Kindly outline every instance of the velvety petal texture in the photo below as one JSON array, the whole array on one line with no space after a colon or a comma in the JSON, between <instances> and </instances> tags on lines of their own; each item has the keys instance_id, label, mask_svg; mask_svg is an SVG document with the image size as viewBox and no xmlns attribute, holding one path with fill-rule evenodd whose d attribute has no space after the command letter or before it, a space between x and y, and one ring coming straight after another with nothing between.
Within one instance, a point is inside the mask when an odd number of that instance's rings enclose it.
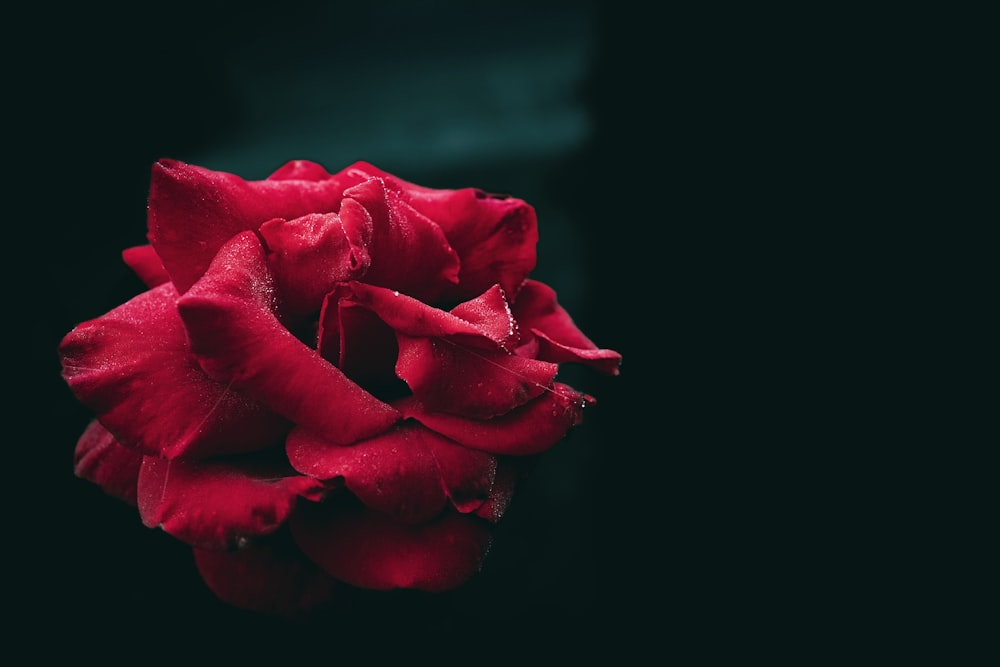
<instances>
[{"instance_id":1,"label":"velvety petal texture","mask_svg":"<svg viewBox=\"0 0 1000 667\"><path fill-rule=\"evenodd\" d=\"M194 458L259 449L278 443L290 426L284 418L236 390L230 382L211 379L200 368L190 349L188 338L177 309L177 292L169 282L139 295L101 317L80 324L64 337L60 347L64 377L77 398L93 410L119 443L143 454L172 458L182 456Z\"/></svg>"},{"instance_id":2,"label":"velvety petal texture","mask_svg":"<svg viewBox=\"0 0 1000 667\"><path fill-rule=\"evenodd\" d=\"M179 292L183 293L200 278L224 243L240 232L257 229L265 222L273 218L291 219L312 213L337 211L345 188L358 182L358 177L347 174L331 175L318 165L299 162L284 166L268 179L250 182L234 174L211 170L174 160L162 159L153 165L148 205L148 237Z\"/></svg>"},{"instance_id":3,"label":"velvety petal texture","mask_svg":"<svg viewBox=\"0 0 1000 667\"><path fill-rule=\"evenodd\" d=\"M611 376L619 373L621 354L598 346L581 331L549 286L532 279L538 236L536 209L520 199L471 187L440 189L417 185L362 161L333 173L314 161L291 160L260 181L164 158L151 167L146 244L125 248L121 257L147 288L108 312L76 325L59 343L62 374L74 396L94 413L75 446L74 473L135 508L143 525L166 532L190 546L198 573L216 597L239 609L294 618L335 602L341 590L406 588L436 593L460 586L481 571L497 526L540 457L581 423L594 398L556 379L562 364L578 364Z\"/></svg>"},{"instance_id":4,"label":"velvety petal texture","mask_svg":"<svg viewBox=\"0 0 1000 667\"><path fill-rule=\"evenodd\" d=\"M177 302L187 331L191 348L208 377L231 385L260 401L276 412L334 442L345 444L374 435L384 430L398 419L398 413L346 377L341 371L295 337L275 316L276 304L273 281L266 265L264 250L255 234L245 231L226 243L202 279Z\"/></svg>"},{"instance_id":5,"label":"velvety petal texture","mask_svg":"<svg viewBox=\"0 0 1000 667\"><path fill-rule=\"evenodd\" d=\"M245 545L254 538L270 534L279 528L289 516L298 497L319 500L327 488L320 481L298 474L284 466L252 458L198 462L145 457L138 477L137 494L138 506L143 523L149 527L157 527L193 546L208 549L230 549Z\"/></svg>"}]
</instances>

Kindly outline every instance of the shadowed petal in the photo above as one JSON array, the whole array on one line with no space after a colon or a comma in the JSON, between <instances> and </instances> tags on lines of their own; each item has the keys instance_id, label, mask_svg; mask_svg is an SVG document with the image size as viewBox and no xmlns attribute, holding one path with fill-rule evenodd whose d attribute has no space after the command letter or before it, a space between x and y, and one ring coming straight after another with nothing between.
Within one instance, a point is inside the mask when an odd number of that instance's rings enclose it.
<instances>
[{"instance_id":1,"label":"shadowed petal","mask_svg":"<svg viewBox=\"0 0 1000 667\"><path fill-rule=\"evenodd\" d=\"M331 175L318 165L301 161L283 166L266 180L248 181L230 173L215 171L174 160L162 159L153 165L148 204L148 237L181 294L186 292L206 270L218 250L228 239L245 230L256 230L262 223L273 218L293 219L309 213L337 211L344 189L361 181L358 174L352 176L344 172Z\"/></svg>"},{"instance_id":2,"label":"shadowed petal","mask_svg":"<svg viewBox=\"0 0 1000 667\"><path fill-rule=\"evenodd\" d=\"M487 453L463 447L412 421L384 434L349 446L334 445L303 429L294 429L288 438L286 448L290 464L301 473L325 480L342 478L346 486L368 507L391 514L408 523L426 521L437 515L448 498L460 512L472 512L485 501L492 486L496 466L495 459Z\"/></svg>"},{"instance_id":3,"label":"shadowed petal","mask_svg":"<svg viewBox=\"0 0 1000 667\"><path fill-rule=\"evenodd\" d=\"M297 617L328 602L334 595L338 582L302 554L283 530L273 536L235 551L208 550L194 548L193 553L197 569L208 588L223 601L242 609L291 617Z\"/></svg>"},{"instance_id":4,"label":"shadowed petal","mask_svg":"<svg viewBox=\"0 0 1000 667\"><path fill-rule=\"evenodd\" d=\"M293 537L305 554L335 578L358 587L373 589L409 588L433 592L445 591L465 583L479 571L490 546L491 535L489 523L473 515L446 513L427 523L412 526L399 522L389 515L361 507L346 507L325 503L319 506L303 505L290 522Z\"/></svg>"},{"instance_id":5,"label":"shadowed petal","mask_svg":"<svg viewBox=\"0 0 1000 667\"><path fill-rule=\"evenodd\" d=\"M481 420L432 411L415 398L401 400L395 404L405 418L416 419L430 429L437 432L462 445L492 453L521 456L539 453L548 449L564 437L570 428L581 423L583 406L595 404L594 399L560 383L553 383L552 388L529 403L506 414L487 420Z\"/></svg>"},{"instance_id":6,"label":"shadowed petal","mask_svg":"<svg viewBox=\"0 0 1000 667\"><path fill-rule=\"evenodd\" d=\"M208 549L230 549L245 544L254 538L272 533L289 517L299 496L314 500L321 498L326 488L320 481L295 473L286 466L248 457L208 461L167 460L156 457L145 457L138 478L137 502L143 524L151 528L159 526L166 532L193 546Z\"/></svg>"},{"instance_id":7,"label":"shadowed petal","mask_svg":"<svg viewBox=\"0 0 1000 667\"><path fill-rule=\"evenodd\" d=\"M213 455L254 450L274 444L289 430L287 421L227 385L207 377L188 350L188 340L176 307L177 292L169 282L135 297L101 317L80 324L65 336L59 348L64 377L77 398L96 413L97 417L122 445L146 454L171 458L179 456L198 458Z\"/></svg>"},{"instance_id":8,"label":"shadowed petal","mask_svg":"<svg viewBox=\"0 0 1000 667\"><path fill-rule=\"evenodd\" d=\"M514 316L522 330L534 334L539 340L538 358L558 363L569 362L583 363L600 371L612 375L618 375L622 355L612 350L600 349L578 329L569 314L558 304L554 290L545 284L529 279L524 284L512 308Z\"/></svg>"},{"instance_id":9,"label":"shadowed petal","mask_svg":"<svg viewBox=\"0 0 1000 667\"><path fill-rule=\"evenodd\" d=\"M293 421L338 444L346 444L382 432L398 419L398 413L353 382L315 350L302 343L279 322L273 311L276 306L273 283L265 262L264 250L253 232L244 232L225 244L202 279L177 301L179 310L188 332L192 349L207 374L220 381L228 382Z\"/></svg>"},{"instance_id":10,"label":"shadowed petal","mask_svg":"<svg viewBox=\"0 0 1000 667\"><path fill-rule=\"evenodd\" d=\"M509 505L517 488L525 473L525 469L533 463L533 459L503 457L498 459L494 482L490 490L488 498L476 511L476 515L481 517L495 524L499 522Z\"/></svg>"},{"instance_id":11,"label":"shadowed petal","mask_svg":"<svg viewBox=\"0 0 1000 667\"><path fill-rule=\"evenodd\" d=\"M136 506L137 483L143 455L119 444L110 433L97 420L93 420L88 425L78 441L74 454L74 471L76 476L91 482L102 488L106 493L131 505Z\"/></svg>"},{"instance_id":12,"label":"shadowed petal","mask_svg":"<svg viewBox=\"0 0 1000 667\"><path fill-rule=\"evenodd\" d=\"M428 521L439 513L447 501L436 461L426 446L423 436L425 429L414 424L395 428L383 434L346 446L332 444L303 429L294 429L287 439L286 450L291 465L299 472L323 480L342 478L347 488L368 507L397 517L406 524Z\"/></svg>"}]
</instances>

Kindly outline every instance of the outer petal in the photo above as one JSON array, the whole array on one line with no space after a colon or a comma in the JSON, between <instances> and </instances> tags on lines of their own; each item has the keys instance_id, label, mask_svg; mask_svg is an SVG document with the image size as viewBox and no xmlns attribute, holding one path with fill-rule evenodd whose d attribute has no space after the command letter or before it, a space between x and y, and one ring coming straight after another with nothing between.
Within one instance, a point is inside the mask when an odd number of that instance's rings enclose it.
<instances>
[{"instance_id":1,"label":"outer petal","mask_svg":"<svg viewBox=\"0 0 1000 667\"><path fill-rule=\"evenodd\" d=\"M564 437L570 428L581 423L584 405L594 405L595 400L590 396L577 392L567 385L553 382L552 388L531 402L504 415L487 420L482 420L431 411L416 398L399 401L395 404L406 418L416 419L427 427L465 446L497 454L521 456L539 453L548 449Z\"/></svg>"},{"instance_id":2,"label":"outer petal","mask_svg":"<svg viewBox=\"0 0 1000 667\"><path fill-rule=\"evenodd\" d=\"M143 523L150 528L160 526L164 531L193 546L208 549L231 549L246 544L251 539L273 533L286 521L300 496L313 500L321 499L326 487L317 480L294 473L287 466L247 457L236 460L190 461L145 457L138 479L137 503Z\"/></svg>"},{"instance_id":3,"label":"outer petal","mask_svg":"<svg viewBox=\"0 0 1000 667\"><path fill-rule=\"evenodd\" d=\"M538 236L536 211L521 199L486 193L479 189L467 188L457 190L428 188L405 181L364 162L358 162L346 171L380 177L415 209L438 224L459 256L461 263L459 284L449 290L446 297L457 300L464 300L479 294L498 282L512 298L516 294L523 280L535 267Z\"/></svg>"},{"instance_id":4,"label":"outer petal","mask_svg":"<svg viewBox=\"0 0 1000 667\"><path fill-rule=\"evenodd\" d=\"M193 549L196 566L208 588L223 601L238 608L290 617L299 616L312 609L329 602L338 586L338 582L304 556L284 530L253 545L233 551Z\"/></svg>"},{"instance_id":5,"label":"outer petal","mask_svg":"<svg viewBox=\"0 0 1000 667\"><path fill-rule=\"evenodd\" d=\"M74 455L74 471L76 476L96 484L110 495L135 506L139 472L143 458L141 454L120 445L114 438L97 420L92 420L78 441Z\"/></svg>"},{"instance_id":6,"label":"outer petal","mask_svg":"<svg viewBox=\"0 0 1000 667\"><path fill-rule=\"evenodd\" d=\"M577 328L569 314L558 304L554 290L540 282L528 279L524 284L513 306L513 314L523 331L529 331L539 338L538 358L559 363L566 362L576 362L585 364L610 375L618 375L622 355L612 350L599 348Z\"/></svg>"},{"instance_id":7,"label":"outer petal","mask_svg":"<svg viewBox=\"0 0 1000 667\"><path fill-rule=\"evenodd\" d=\"M497 468L493 485L490 490L488 498L476 511L476 515L481 517L495 524L499 522L509 505L518 486L524 475L525 463L529 464L534 463L532 459L505 457L497 460Z\"/></svg>"},{"instance_id":8,"label":"outer petal","mask_svg":"<svg viewBox=\"0 0 1000 667\"><path fill-rule=\"evenodd\" d=\"M381 435L347 446L332 444L303 429L296 429L288 437L286 448L289 461L298 472L326 481L342 477L347 488L367 506L380 512L391 514L406 523L417 523L429 520L440 513L447 501L435 460L422 441L423 429L415 424L394 429Z\"/></svg>"},{"instance_id":9,"label":"outer petal","mask_svg":"<svg viewBox=\"0 0 1000 667\"><path fill-rule=\"evenodd\" d=\"M299 161L282 167L270 178L259 181L247 181L230 173L215 171L173 160L163 159L153 165L148 206L148 237L180 292L185 293L206 270L218 250L228 239L245 230L255 230L264 222L273 218L293 219L309 213L337 211L344 189L361 181L360 174L339 173L331 176L319 165Z\"/></svg>"},{"instance_id":10,"label":"outer petal","mask_svg":"<svg viewBox=\"0 0 1000 667\"><path fill-rule=\"evenodd\" d=\"M399 418L398 413L350 380L337 368L291 334L275 317L274 289L264 258L264 250L253 232L244 232L225 244L204 277L177 302L194 351L206 373L217 380L228 382L265 403L276 412L338 444L347 444L382 432Z\"/></svg>"},{"instance_id":11,"label":"outer petal","mask_svg":"<svg viewBox=\"0 0 1000 667\"><path fill-rule=\"evenodd\" d=\"M393 190L387 188L382 178L373 178L346 191L340 212L345 228L355 227L372 230L370 254L373 262L363 280L368 283L401 291L424 301L436 301L444 291L459 281L459 259L442 230L437 224L414 209Z\"/></svg>"},{"instance_id":12,"label":"outer petal","mask_svg":"<svg viewBox=\"0 0 1000 667\"><path fill-rule=\"evenodd\" d=\"M177 293L172 284L166 283L136 297L99 318L78 325L64 337L59 349L64 377L77 398L96 413L101 422L121 444L146 454L171 458L179 456L199 457L259 449L273 444L288 431L288 422L224 384L206 377L189 351L187 338L176 308Z\"/></svg>"},{"instance_id":13,"label":"outer petal","mask_svg":"<svg viewBox=\"0 0 1000 667\"><path fill-rule=\"evenodd\" d=\"M169 276L160 259L151 245L144 245L127 248L122 252L123 260L149 288L155 287L170 280Z\"/></svg>"},{"instance_id":14,"label":"outer petal","mask_svg":"<svg viewBox=\"0 0 1000 667\"><path fill-rule=\"evenodd\" d=\"M404 524L385 514L361 507L346 507L325 503L320 506L304 506L290 521L293 537L306 555L334 577L357 587L376 589L408 588L434 592L445 591L466 582L479 571L490 546L491 534L489 523L473 515L445 513L431 522L417 525Z\"/></svg>"}]
</instances>

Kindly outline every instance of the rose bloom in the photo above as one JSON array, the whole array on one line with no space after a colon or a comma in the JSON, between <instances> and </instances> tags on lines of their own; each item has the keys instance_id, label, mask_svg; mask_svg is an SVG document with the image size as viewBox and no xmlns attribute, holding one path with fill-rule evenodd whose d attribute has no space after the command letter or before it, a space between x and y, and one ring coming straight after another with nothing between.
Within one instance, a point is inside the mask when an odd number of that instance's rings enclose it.
<instances>
[{"instance_id":1,"label":"rose bloom","mask_svg":"<svg viewBox=\"0 0 1000 667\"><path fill-rule=\"evenodd\" d=\"M148 202L148 244L123 250L123 258L149 288L108 313L77 325L59 344L62 373L75 397L96 415L75 446L75 474L137 508L141 521L191 545L198 571L213 593L234 607L294 615L328 602L340 587L442 591L458 586L480 571L495 528L531 461L562 439L595 399L555 380L561 363L575 363L617 375L621 358L616 351L599 348L578 329L549 286L528 277L536 263L537 223L534 207L519 199L474 189L432 189L407 182L362 161L333 174L314 162L292 161L258 182L164 158L153 166Z\"/></svg>"}]
</instances>

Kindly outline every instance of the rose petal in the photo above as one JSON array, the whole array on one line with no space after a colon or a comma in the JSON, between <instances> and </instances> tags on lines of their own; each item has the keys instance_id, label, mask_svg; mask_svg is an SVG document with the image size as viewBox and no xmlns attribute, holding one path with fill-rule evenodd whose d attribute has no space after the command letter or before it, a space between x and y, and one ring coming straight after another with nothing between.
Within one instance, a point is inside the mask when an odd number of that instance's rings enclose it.
<instances>
[{"instance_id":1,"label":"rose petal","mask_svg":"<svg viewBox=\"0 0 1000 667\"><path fill-rule=\"evenodd\" d=\"M206 377L190 353L186 333L176 308L177 293L172 284L166 283L137 296L103 316L78 325L64 337L59 348L64 377L77 398L96 413L102 423L122 445L146 454L170 458L181 456L196 458L263 448L278 442L288 429L288 422L225 384Z\"/></svg>"},{"instance_id":2,"label":"rose petal","mask_svg":"<svg viewBox=\"0 0 1000 667\"><path fill-rule=\"evenodd\" d=\"M320 481L294 473L287 465L249 457L203 461L168 460L155 457L145 457L138 478L137 502L143 524L151 528L159 526L166 532L193 546L206 549L230 549L247 544L249 540L272 533L282 525L291 513L299 496L315 501L321 498L326 488Z\"/></svg>"},{"instance_id":3,"label":"rose petal","mask_svg":"<svg viewBox=\"0 0 1000 667\"><path fill-rule=\"evenodd\" d=\"M415 337L452 337L465 343L494 350L508 341L507 318L503 316L504 327L493 325L489 327L463 319L447 311L441 310L400 292L355 281L340 285L327 296L323 326L328 335L338 335L341 328L332 316L331 305L346 306L362 306L374 312L396 332Z\"/></svg>"},{"instance_id":4,"label":"rose petal","mask_svg":"<svg viewBox=\"0 0 1000 667\"><path fill-rule=\"evenodd\" d=\"M442 486L451 503L459 512L466 513L478 510L490 496L497 468L496 458L487 453L462 446L420 425L416 428L421 434L421 440L435 460Z\"/></svg>"},{"instance_id":5,"label":"rose petal","mask_svg":"<svg viewBox=\"0 0 1000 667\"><path fill-rule=\"evenodd\" d=\"M218 250L228 239L245 230L256 230L262 223L273 218L293 219L309 213L337 211L345 188L360 182L359 176L343 172L331 175L318 165L299 162L279 168L272 177L261 181L248 181L229 173L216 171L163 158L153 166L148 203L148 237L179 291L185 293L206 270Z\"/></svg>"},{"instance_id":6,"label":"rose petal","mask_svg":"<svg viewBox=\"0 0 1000 667\"><path fill-rule=\"evenodd\" d=\"M259 240L252 232L244 232L225 243L203 277L177 303L193 349L208 376L227 382L261 401L276 412L338 444L347 444L382 432L398 419L398 413L350 380L337 368L291 334L275 317L274 289Z\"/></svg>"},{"instance_id":7,"label":"rose petal","mask_svg":"<svg viewBox=\"0 0 1000 667\"><path fill-rule=\"evenodd\" d=\"M301 615L330 601L339 583L306 557L282 530L276 535L253 545L233 551L209 550L194 548L193 552L196 566L207 587L221 600L238 608L259 612L292 617Z\"/></svg>"},{"instance_id":8,"label":"rose petal","mask_svg":"<svg viewBox=\"0 0 1000 667\"><path fill-rule=\"evenodd\" d=\"M395 364L398 354L398 346L394 331L373 312L367 308L343 299L339 303L339 308L324 308L321 312L319 334L321 355L335 363L351 379L375 395L386 400L410 394L409 387L395 375Z\"/></svg>"},{"instance_id":9,"label":"rose petal","mask_svg":"<svg viewBox=\"0 0 1000 667\"><path fill-rule=\"evenodd\" d=\"M487 419L504 414L540 395L551 383L558 369L557 364L529 359L497 350L493 351L474 348L447 338L413 338L397 335L399 350L396 372L410 387L415 397L420 400L428 411L449 413L475 419Z\"/></svg>"},{"instance_id":10,"label":"rose petal","mask_svg":"<svg viewBox=\"0 0 1000 667\"><path fill-rule=\"evenodd\" d=\"M497 460L497 467L493 483L487 499L476 511L476 515L481 517L495 524L499 522L512 500L514 493L524 474L525 460L522 458L513 460L505 457Z\"/></svg>"},{"instance_id":11,"label":"rose petal","mask_svg":"<svg viewBox=\"0 0 1000 667\"><path fill-rule=\"evenodd\" d=\"M260 226L260 233L267 247L267 261L275 277L283 311L293 316L306 314L319 311L325 295L339 282L349 280L365 272L371 262L363 240L349 238L338 214L309 214L293 220L273 219Z\"/></svg>"},{"instance_id":12,"label":"rose petal","mask_svg":"<svg viewBox=\"0 0 1000 667\"><path fill-rule=\"evenodd\" d=\"M535 268L538 237L536 211L521 199L486 193L476 188L452 189L434 189L407 182L365 162L358 162L346 170L384 179L390 189L398 191L404 201L439 225L460 259L459 283L445 293L447 299L466 300L499 283L509 297L514 298L524 278Z\"/></svg>"},{"instance_id":13,"label":"rose petal","mask_svg":"<svg viewBox=\"0 0 1000 667\"><path fill-rule=\"evenodd\" d=\"M447 499L461 512L473 512L488 498L496 467L495 459L487 453L465 448L412 421L385 434L348 446L334 445L303 429L293 429L285 445L291 465L301 473L325 480L343 479L348 489L368 507L393 515L407 523L426 521L438 514Z\"/></svg>"},{"instance_id":14,"label":"rose petal","mask_svg":"<svg viewBox=\"0 0 1000 667\"><path fill-rule=\"evenodd\" d=\"M581 423L584 405L594 405L594 399L560 383L553 383L552 388L527 404L504 415L487 420L474 419L430 410L416 398L405 399L394 403L405 418L417 420L429 428L464 446L496 454L521 456L539 453L548 449L564 437L570 428Z\"/></svg>"},{"instance_id":15,"label":"rose petal","mask_svg":"<svg viewBox=\"0 0 1000 667\"><path fill-rule=\"evenodd\" d=\"M345 191L340 213L345 228L359 227L372 230L370 253L373 262L364 277L366 283L398 290L424 301L433 302L448 288L458 282L460 260L438 225L414 209L393 190L387 188L382 178L373 178Z\"/></svg>"},{"instance_id":16,"label":"rose petal","mask_svg":"<svg viewBox=\"0 0 1000 667\"><path fill-rule=\"evenodd\" d=\"M293 537L305 554L335 578L358 587L383 590L395 588L417 589L430 592L441 592L463 584L479 571L490 546L491 534L489 523L473 515L446 513L428 523L413 525L401 523L389 515L361 507L347 507L325 503L319 506L303 505L290 522Z\"/></svg>"},{"instance_id":17,"label":"rose petal","mask_svg":"<svg viewBox=\"0 0 1000 667\"><path fill-rule=\"evenodd\" d=\"M395 428L381 435L346 446L335 445L303 429L294 429L287 439L286 450L290 463L298 472L323 480L342 478L347 488L367 506L375 510L393 515L405 523L417 523L429 520L439 513L447 501L436 462L422 437L426 430L415 424Z\"/></svg>"},{"instance_id":18,"label":"rose petal","mask_svg":"<svg viewBox=\"0 0 1000 667\"><path fill-rule=\"evenodd\" d=\"M149 288L155 287L170 280L169 276L163 266L162 262L150 244L127 248L122 251L123 260Z\"/></svg>"},{"instance_id":19,"label":"rose petal","mask_svg":"<svg viewBox=\"0 0 1000 667\"><path fill-rule=\"evenodd\" d=\"M136 497L139 472L143 459L143 455L119 444L110 433L96 420L92 420L88 425L79 439L74 454L74 471L76 476L96 484L108 494L133 506L137 504Z\"/></svg>"},{"instance_id":20,"label":"rose petal","mask_svg":"<svg viewBox=\"0 0 1000 667\"><path fill-rule=\"evenodd\" d=\"M612 350L599 348L577 328L569 314L558 304L554 290L545 284L529 279L524 284L513 306L513 314L523 331L529 331L540 339L538 358L554 362L576 362L585 364L610 375L618 375L622 355Z\"/></svg>"}]
</instances>

